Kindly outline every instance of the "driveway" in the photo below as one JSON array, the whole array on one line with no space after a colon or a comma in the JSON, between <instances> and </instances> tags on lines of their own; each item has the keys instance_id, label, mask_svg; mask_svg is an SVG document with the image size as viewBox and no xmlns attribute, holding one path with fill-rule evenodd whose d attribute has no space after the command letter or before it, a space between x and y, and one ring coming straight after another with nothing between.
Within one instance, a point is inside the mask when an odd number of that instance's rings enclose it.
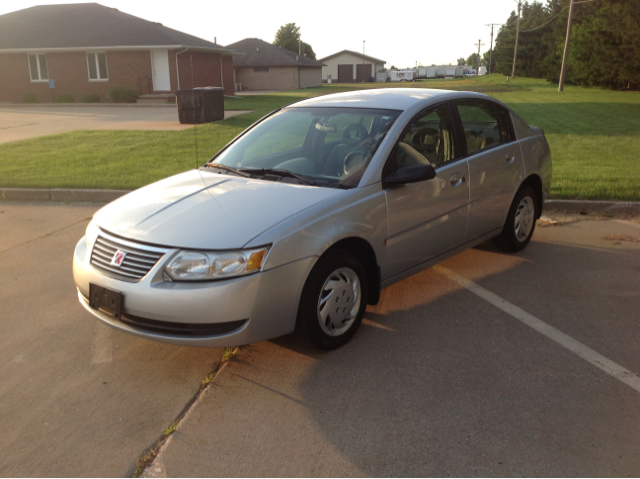
<instances>
[{"instance_id":1,"label":"driveway","mask_svg":"<svg viewBox=\"0 0 640 479\"><path fill-rule=\"evenodd\" d=\"M119 476L132 474L138 457L143 456L181 412L188 411L145 475L152 476L640 476L640 357L638 343L639 316L640 223L622 217L579 222L577 216L537 229L530 246L519 254L506 255L486 243L384 290L380 304L367 310L362 327L349 345L326 354L302 346L291 336L242 347L193 404L203 379L216 367L222 351L171 346L127 336L101 325L79 306L71 274L71 254L96 206L14 203L0 203L0 231L12 231L0 236L0 328L0 422L3 426L0 463L1 476Z\"/></svg>"},{"instance_id":2,"label":"driveway","mask_svg":"<svg viewBox=\"0 0 640 479\"><path fill-rule=\"evenodd\" d=\"M41 107L0 105L0 143L5 143L25 139L77 130L182 130L194 126L179 124L176 107L161 105L157 106L141 105L119 106L53 106ZM248 112L246 111L225 111L225 119Z\"/></svg>"}]
</instances>

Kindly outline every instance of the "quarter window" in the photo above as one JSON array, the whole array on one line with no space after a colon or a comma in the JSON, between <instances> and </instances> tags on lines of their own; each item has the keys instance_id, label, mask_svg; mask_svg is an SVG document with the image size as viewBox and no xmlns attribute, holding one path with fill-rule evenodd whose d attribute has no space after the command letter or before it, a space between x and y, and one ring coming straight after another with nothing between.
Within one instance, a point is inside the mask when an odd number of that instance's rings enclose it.
<instances>
[{"instance_id":1,"label":"quarter window","mask_svg":"<svg viewBox=\"0 0 640 479\"><path fill-rule=\"evenodd\" d=\"M48 75L46 61L46 54L29 54L28 56L30 73L31 81L44 81L48 80Z\"/></svg>"},{"instance_id":2,"label":"quarter window","mask_svg":"<svg viewBox=\"0 0 640 479\"><path fill-rule=\"evenodd\" d=\"M457 107L462 123L467 149L469 155L479 151L513 141L515 138L511 122L510 116L508 111L498 105L486 101L470 100L457 102Z\"/></svg>"},{"instance_id":3,"label":"quarter window","mask_svg":"<svg viewBox=\"0 0 640 479\"><path fill-rule=\"evenodd\" d=\"M87 55L88 72L89 80L91 81L108 80L108 74L106 54L105 52L88 52Z\"/></svg>"}]
</instances>

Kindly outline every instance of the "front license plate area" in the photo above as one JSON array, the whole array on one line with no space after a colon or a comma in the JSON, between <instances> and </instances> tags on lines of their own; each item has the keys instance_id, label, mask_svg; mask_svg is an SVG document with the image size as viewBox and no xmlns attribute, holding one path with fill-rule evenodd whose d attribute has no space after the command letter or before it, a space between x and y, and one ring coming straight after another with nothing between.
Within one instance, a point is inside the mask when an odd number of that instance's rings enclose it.
<instances>
[{"instance_id":1,"label":"front license plate area","mask_svg":"<svg viewBox=\"0 0 640 479\"><path fill-rule=\"evenodd\" d=\"M115 319L120 319L123 305L123 296L121 292L113 290L91 283L90 284L90 299L89 303L91 308L98 310L102 309L108 313Z\"/></svg>"}]
</instances>

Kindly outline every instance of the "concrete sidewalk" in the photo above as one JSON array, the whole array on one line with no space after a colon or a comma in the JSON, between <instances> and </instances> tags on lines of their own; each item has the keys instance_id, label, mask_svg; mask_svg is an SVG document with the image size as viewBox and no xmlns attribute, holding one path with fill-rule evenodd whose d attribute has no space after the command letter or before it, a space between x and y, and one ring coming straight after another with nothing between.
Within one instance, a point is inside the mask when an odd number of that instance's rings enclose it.
<instances>
[{"instance_id":1,"label":"concrete sidewalk","mask_svg":"<svg viewBox=\"0 0 640 479\"><path fill-rule=\"evenodd\" d=\"M176 108L140 106L136 105L103 106L88 106L83 108L67 106L45 106L31 107L0 105L0 143L3 143L78 130L153 130L178 131L193 127L193 125L180 124ZM248 112L250 110L231 110L225 112L225 119Z\"/></svg>"}]
</instances>

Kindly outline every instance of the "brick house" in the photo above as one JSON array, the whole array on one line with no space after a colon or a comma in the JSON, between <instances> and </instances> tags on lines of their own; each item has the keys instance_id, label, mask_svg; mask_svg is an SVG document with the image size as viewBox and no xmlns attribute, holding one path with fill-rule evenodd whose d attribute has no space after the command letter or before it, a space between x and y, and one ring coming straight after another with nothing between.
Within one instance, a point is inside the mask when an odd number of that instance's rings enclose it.
<instances>
[{"instance_id":1,"label":"brick house","mask_svg":"<svg viewBox=\"0 0 640 479\"><path fill-rule=\"evenodd\" d=\"M322 68L324 64L320 62L279 47L256 38L249 38L226 46L244 55L233 56L233 65L236 83L242 84L242 90L288 90L321 86L322 80Z\"/></svg>"},{"instance_id":2,"label":"brick house","mask_svg":"<svg viewBox=\"0 0 640 479\"><path fill-rule=\"evenodd\" d=\"M202 86L223 86L227 95L234 95L232 59L234 51L216 44L119 11L96 3L36 6L0 16L0 101L20 102L24 93L33 92L39 102L50 102L53 96L49 80L54 80L54 94L71 94L77 102L86 94L98 94L104 102L108 92L114 86L137 88L141 95L169 93L179 89Z\"/></svg>"}]
</instances>

